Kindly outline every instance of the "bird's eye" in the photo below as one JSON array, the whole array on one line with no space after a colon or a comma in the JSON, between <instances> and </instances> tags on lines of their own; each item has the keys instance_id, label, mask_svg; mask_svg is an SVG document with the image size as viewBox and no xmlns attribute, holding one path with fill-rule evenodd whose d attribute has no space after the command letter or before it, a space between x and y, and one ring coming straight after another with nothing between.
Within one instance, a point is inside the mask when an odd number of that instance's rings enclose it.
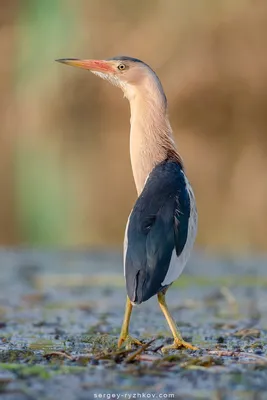
<instances>
[{"instance_id":1,"label":"bird's eye","mask_svg":"<svg viewBox=\"0 0 267 400\"><path fill-rule=\"evenodd\" d=\"M125 64L120 64L119 63L118 68L120 71L127 69L126 68Z\"/></svg>"}]
</instances>

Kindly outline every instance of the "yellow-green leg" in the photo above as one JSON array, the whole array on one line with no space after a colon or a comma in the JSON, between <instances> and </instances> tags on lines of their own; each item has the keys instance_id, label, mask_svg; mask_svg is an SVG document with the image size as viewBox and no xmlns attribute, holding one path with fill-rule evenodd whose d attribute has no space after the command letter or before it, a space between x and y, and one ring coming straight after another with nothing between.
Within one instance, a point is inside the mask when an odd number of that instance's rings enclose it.
<instances>
[{"instance_id":1,"label":"yellow-green leg","mask_svg":"<svg viewBox=\"0 0 267 400\"><path fill-rule=\"evenodd\" d=\"M142 343L136 339L132 338L129 334L129 325L133 306L130 300L127 295L126 304L124 318L120 335L118 342L118 348L120 348L125 342L126 344L126 348L130 348L132 343L133 344L142 345Z\"/></svg>"},{"instance_id":2,"label":"yellow-green leg","mask_svg":"<svg viewBox=\"0 0 267 400\"><path fill-rule=\"evenodd\" d=\"M174 340L173 344L168 346L164 346L161 350L164 352L173 349L185 348L193 350L197 350L197 347L194 346L184 341L169 311L165 300L165 293L161 292L159 293L158 294L158 299L159 305L167 321L171 331L174 338Z\"/></svg>"}]
</instances>

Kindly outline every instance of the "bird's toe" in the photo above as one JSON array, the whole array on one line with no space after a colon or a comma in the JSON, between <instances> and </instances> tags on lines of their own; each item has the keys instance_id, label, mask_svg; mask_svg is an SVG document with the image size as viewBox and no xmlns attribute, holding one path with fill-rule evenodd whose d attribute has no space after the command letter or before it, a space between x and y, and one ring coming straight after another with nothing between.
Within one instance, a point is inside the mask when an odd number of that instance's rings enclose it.
<instances>
[{"instance_id":1,"label":"bird's toe","mask_svg":"<svg viewBox=\"0 0 267 400\"><path fill-rule=\"evenodd\" d=\"M123 347L121 346L125 345L126 349L131 349L132 345L142 346L143 344L143 343L129 335L125 335L127 336L121 336L119 339L118 344L118 348Z\"/></svg>"},{"instance_id":2,"label":"bird's toe","mask_svg":"<svg viewBox=\"0 0 267 400\"><path fill-rule=\"evenodd\" d=\"M170 350L184 349L193 350L198 350L198 348L187 342L183 340L177 339L175 339L172 345L165 346L160 350L164 353L168 352Z\"/></svg>"}]
</instances>

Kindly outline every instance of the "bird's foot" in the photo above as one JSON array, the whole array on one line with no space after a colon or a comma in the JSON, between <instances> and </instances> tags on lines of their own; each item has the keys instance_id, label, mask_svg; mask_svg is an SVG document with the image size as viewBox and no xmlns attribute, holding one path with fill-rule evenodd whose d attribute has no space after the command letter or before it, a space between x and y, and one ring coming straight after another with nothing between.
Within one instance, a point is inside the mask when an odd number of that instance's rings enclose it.
<instances>
[{"instance_id":1,"label":"bird's foot","mask_svg":"<svg viewBox=\"0 0 267 400\"><path fill-rule=\"evenodd\" d=\"M129 335L129 334L125 335L121 335L118 341L118 348L120 348L124 343L126 346L126 350L131 349L131 348L133 344L135 345L142 346L143 344L143 343Z\"/></svg>"},{"instance_id":2,"label":"bird's foot","mask_svg":"<svg viewBox=\"0 0 267 400\"><path fill-rule=\"evenodd\" d=\"M170 350L179 349L186 348L184 349L194 350L198 350L198 348L187 342L182 339L175 338L173 344L171 345L165 346L161 348L161 351L164 353L169 351Z\"/></svg>"}]
</instances>

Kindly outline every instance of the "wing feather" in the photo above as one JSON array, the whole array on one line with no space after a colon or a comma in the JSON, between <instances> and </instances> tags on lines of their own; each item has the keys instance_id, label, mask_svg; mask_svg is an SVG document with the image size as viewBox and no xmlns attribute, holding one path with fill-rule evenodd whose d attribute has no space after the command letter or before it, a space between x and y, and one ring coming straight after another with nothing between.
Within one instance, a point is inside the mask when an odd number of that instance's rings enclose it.
<instances>
[{"instance_id":1,"label":"wing feather","mask_svg":"<svg viewBox=\"0 0 267 400\"><path fill-rule=\"evenodd\" d=\"M125 236L124 263L127 291L130 300L138 304L147 300L164 288L164 281L170 267L174 249L176 257L181 255L187 242L188 222L190 218L190 199L184 174L182 168L178 163L171 161L165 161L154 168L147 180L145 186L134 207L128 220Z\"/></svg>"}]
</instances>

